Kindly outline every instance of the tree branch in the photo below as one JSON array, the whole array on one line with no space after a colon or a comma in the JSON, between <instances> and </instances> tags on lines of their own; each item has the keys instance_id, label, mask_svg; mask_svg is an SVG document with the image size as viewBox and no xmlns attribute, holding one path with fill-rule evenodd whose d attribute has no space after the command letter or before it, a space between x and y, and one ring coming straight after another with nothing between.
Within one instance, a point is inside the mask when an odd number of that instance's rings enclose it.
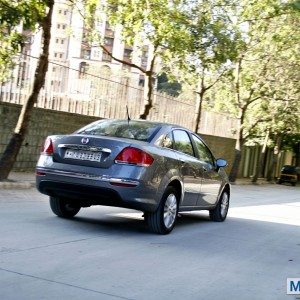
<instances>
[{"instance_id":1,"label":"tree branch","mask_svg":"<svg viewBox=\"0 0 300 300\"><path fill-rule=\"evenodd\" d=\"M213 87L221 78L228 70L227 69L222 72L221 73L214 82L205 88L206 91Z\"/></svg>"},{"instance_id":2,"label":"tree branch","mask_svg":"<svg viewBox=\"0 0 300 300\"><path fill-rule=\"evenodd\" d=\"M244 135L243 139L245 140L250 136L250 132L260 123L270 121L273 119L269 117L270 118L264 118L266 119L262 118L257 120L248 128L248 134Z\"/></svg>"},{"instance_id":3,"label":"tree branch","mask_svg":"<svg viewBox=\"0 0 300 300\"><path fill-rule=\"evenodd\" d=\"M99 45L102 50L106 53L114 60L121 63L137 69L141 71L144 74L146 74L147 71L143 68L133 63L128 62L124 60L118 58L113 55L105 46L100 44L101 45Z\"/></svg>"}]
</instances>

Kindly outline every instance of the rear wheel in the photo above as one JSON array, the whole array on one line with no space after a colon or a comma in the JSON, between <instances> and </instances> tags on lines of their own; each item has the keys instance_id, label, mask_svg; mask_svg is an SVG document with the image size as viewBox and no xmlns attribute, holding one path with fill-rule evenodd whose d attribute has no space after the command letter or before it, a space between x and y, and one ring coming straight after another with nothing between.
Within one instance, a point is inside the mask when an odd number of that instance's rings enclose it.
<instances>
[{"instance_id":1,"label":"rear wheel","mask_svg":"<svg viewBox=\"0 0 300 300\"><path fill-rule=\"evenodd\" d=\"M75 216L79 211L81 207L73 204L71 202L64 199L59 198L55 197L50 197L50 205L52 212L58 216L58 217L67 218L71 218Z\"/></svg>"},{"instance_id":2,"label":"rear wheel","mask_svg":"<svg viewBox=\"0 0 300 300\"><path fill-rule=\"evenodd\" d=\"M229 207L229 196L228 192L223 192L219 201L216 207L208 212L211 220L217 222L222 222L226 219Z\"/></svg>"},{"instance_id":3,"label":"rear wheel","mask_svg":"<svg viewBox=\"0 0 300 300\"><path fill-rule=\"evenodd\" d=\"M145 219L151 231L161 234L168 234L173 230L177 216L178 212L178 203L179 198L177 190L173 187L169 186L166 190L161 200L160 204L158 208L155 212L151 213L149 212L145 213Z\"/></svg>"}]
</instances>

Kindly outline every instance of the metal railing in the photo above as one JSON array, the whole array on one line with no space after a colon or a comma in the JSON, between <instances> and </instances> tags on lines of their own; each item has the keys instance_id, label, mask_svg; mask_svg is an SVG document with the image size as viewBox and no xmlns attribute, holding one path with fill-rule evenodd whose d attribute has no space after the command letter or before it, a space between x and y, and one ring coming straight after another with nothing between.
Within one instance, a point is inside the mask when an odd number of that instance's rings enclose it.
<instances>
[{"instance_id":1,"label":"metal railing","mask_svg":"<svg viewBox=\"0 0 300 300\"><path fill-rule=\"evenodd\" d=\"M126 118L126 106L127 104L131 118L138 118L144 105L143 94L144 96L144 89L138 85L137 80L127 77L116 77L105 75L93 74L84 70L77 70L58 62L50 61L49 68L44 87L40 92L36 107L105 118ZM11 77L5 82L0 83L0 101L18 104L23 104L25 100L31 92L34 74L37 62L37 58L21 55ZM156 92L153 94L154 106L150 113L149 119L155 121L160 121L177 124L192 129L195 127L195 114L196 108L194 104L181 101L177 98ZM223 114L203 110L200 123L200 133L205 134L231 138L235 137L233 129L235 129L237 125L236 119Z\"/></svg>"}]
</instances>

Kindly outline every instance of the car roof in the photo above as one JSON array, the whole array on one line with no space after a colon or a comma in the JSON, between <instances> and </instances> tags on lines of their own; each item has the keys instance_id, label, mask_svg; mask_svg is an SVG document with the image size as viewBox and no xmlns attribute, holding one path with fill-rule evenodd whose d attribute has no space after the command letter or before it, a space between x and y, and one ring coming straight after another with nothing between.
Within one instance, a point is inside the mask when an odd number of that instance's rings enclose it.
<instances>
[{"instance_id":1,"label":"car roof","mask_svg":"<svg viewBox=\"0 0 300 300\"><path fill-rule=\"evenodd\" d=\"M177 124L168 123L164 122L154 121L138 119L131 119L129 122L131 121L150 124L158 126L166 126L174 128L181 128L190 131L190 130ZM124 122L125 121L129 121L126 119L114 119L114 121L120 121Z\"/></svg>"}]
</instances>

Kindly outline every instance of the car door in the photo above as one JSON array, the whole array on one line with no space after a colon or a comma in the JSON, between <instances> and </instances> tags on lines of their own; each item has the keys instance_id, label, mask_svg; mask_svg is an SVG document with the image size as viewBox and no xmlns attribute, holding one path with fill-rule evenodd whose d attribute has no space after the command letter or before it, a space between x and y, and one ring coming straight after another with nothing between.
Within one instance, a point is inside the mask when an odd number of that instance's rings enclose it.
<instances>
[{"instance_id":1,"label":"car door","mask_svg":"<svg viewBox=\"0 0 300 300\"><path fill-rule=\"evenodd\" d=\"M199 197L197 202L197 206L209 206L215 204L217 200L222 181L222 179L216 168L215 164L215 160L210 150L198 136L191 134L192 140L196 148L199 161L201 163L202 173L202 182Z\"/></svg>"},{"instance_id":2,"label":"car door","mask_svg":"<svg viewBox=\"0 0 300 300\"><path fill-rule=\"evenodd\" d=\"M197 204L198 196L200 191L201 179L202 166L198 159L196 158L193 146L190 138L188 134L185 130L179 129L173 129L173 146L178 158L179 165L181 176L182 174L184 189L184 197L182 207L187 206L196 206Z\"/></svg>"}]
</instances>

